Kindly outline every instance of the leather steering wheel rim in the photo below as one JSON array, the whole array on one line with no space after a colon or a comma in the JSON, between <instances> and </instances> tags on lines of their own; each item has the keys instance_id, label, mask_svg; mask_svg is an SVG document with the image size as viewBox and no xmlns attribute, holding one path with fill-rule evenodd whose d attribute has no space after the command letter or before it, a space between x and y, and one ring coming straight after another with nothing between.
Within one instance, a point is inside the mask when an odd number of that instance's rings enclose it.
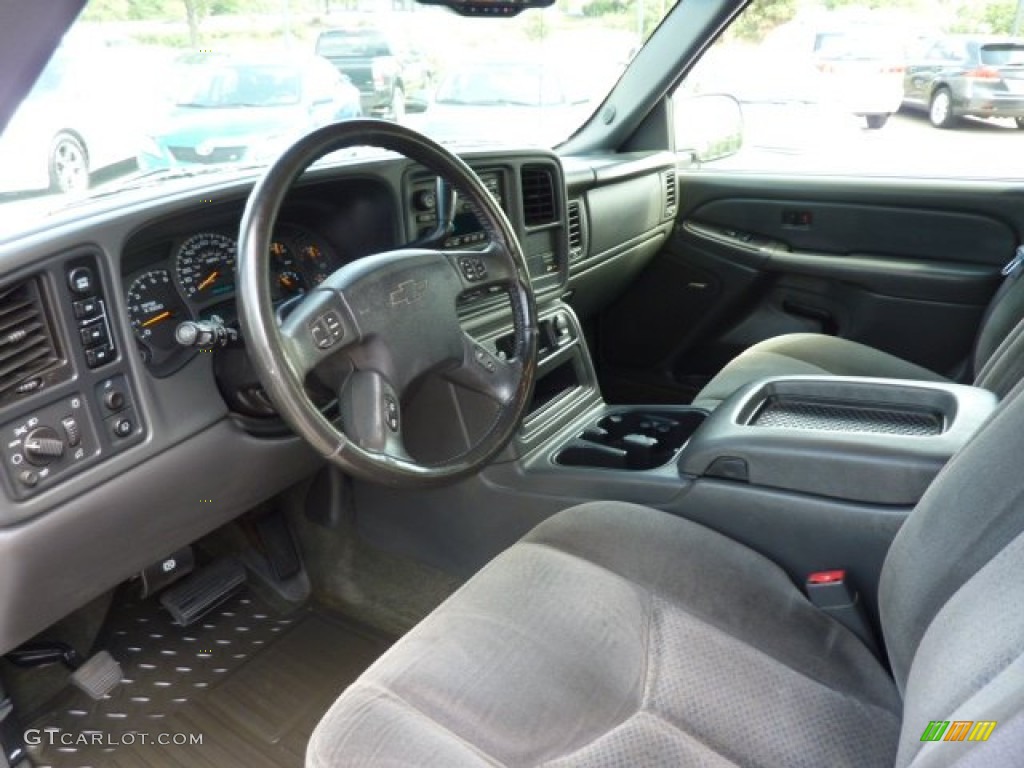
<instances>
[{"instance_id":1,"label":"leather steering wheel rim","mask_svg":"<svg viewBox=\"0 0 1024 768\"><path fill-rule=\"evenodd\" d=\"M380 120L358 119L330 124L301 138L267 169L250 194L241 223L237 269L239 318L246 345L263 387L286 423L334 466L355 477L395 486L426 487L452 482L479 471L508 444L519 425L530 400L536 372L537 324L535 300L522 248L504 212L467 164L434 141L404 126ZM304 297L296 310L279 327L271 297L270 250L274 227L286 195L311 163L330 153L355 146L371 146L397 152L454 185L473 205L491 244L481 251L406 249L365 257L344 265ZM488 395L499 404L494 421L481 438L458 455L437 464L418 463L405 453L400 434L400 401L411 377L435 370L449 373L452 380ZM510 359L498 359L460 330L454 301L461 292L481 286L479 272L466 279L465 258L484 271L487 285L501 285L510 298L515 342ZM345 403L351 402L344 430L330 421L311 401L303 386L306 374L337 353L352 359L353 375L339 385ZM369 437L358 441L348 434L352 422L362 425ZM438 357L443 359L406 361L403 357Z\"/></svg>"}]
</instances>

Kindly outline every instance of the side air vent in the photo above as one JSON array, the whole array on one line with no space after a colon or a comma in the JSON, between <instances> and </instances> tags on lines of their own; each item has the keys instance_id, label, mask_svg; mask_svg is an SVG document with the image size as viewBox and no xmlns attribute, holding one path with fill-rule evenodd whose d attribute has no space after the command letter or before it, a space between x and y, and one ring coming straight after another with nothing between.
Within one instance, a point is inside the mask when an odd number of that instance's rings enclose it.
<instances>
[{"instance_id":1,"label":"side air vent","mask_svg":"<svg viewBox=\"0 0 1024 768\"><path fill-rule=\"evenodd\" d=\"M664 194L665 206L664 210L666 219L670 219L675 217L677 212L677 182L676 173L674 169L667 170L663 177L665 190Z\"/></svg>"},{"instance_id":2,"label":"side air vent","mask_svg":"<svg viewBox=\"0 0 1024 768\"><path fill-rule=\"evenodd\" d=\"M569 251L569 262L572 263L578 260L583 256L584 250L584 242L581 217L581 204L579 200L571 200L568 204L568 229Z\"/></svg>"},{"instance_id":3,"label":"side air vent","mask_svg":"<svg viewBox=\"0 0 1024 768\"><path fill-rule=\"evenodd\" d=\"M521 179L523 198L524 219L526 225L532 227L554 223L557 219L557 213L553 174L550 166L528 165L522 168Z\"/></svg>"},{"instance_id":4,"label":"side air vent","mask_svg":"<svg viewBox=\"0 0 1024 768\"><path fill-rule=\"evenodd\" d=\"M61 364L48 323L37 280L30 279L15 285L0 289L0 405L42 388L46 382L46 373Z\"/></svg>"}]
</instances>

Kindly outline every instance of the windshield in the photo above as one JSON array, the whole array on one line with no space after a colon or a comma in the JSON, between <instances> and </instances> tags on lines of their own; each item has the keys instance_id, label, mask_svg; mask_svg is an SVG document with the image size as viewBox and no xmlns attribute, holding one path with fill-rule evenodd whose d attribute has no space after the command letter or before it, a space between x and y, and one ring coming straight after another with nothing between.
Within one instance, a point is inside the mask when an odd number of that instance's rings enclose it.
<instances>
[{"instance_id":1,"label":"windshield","mask_svg":"<svg viewBox=\"0 0 1024 768\"><path fill-rule=\"evenodd\" d=\"M542 69L525 69L514 64L491 66L472 66L452 73L445 79L437 90L435 102L439 104L474 105L490 106L515 105L536 107L559 103L560 96L548 79L543 77Z\"/></svg>"},{"instance_id":2,"label":"windshield","mask_svg":"<svg viewBox=\"0 0 1024 768\"><path fill-rule=\"evenodd\" d=\"M191 64L181 78L181 87L174 100L177 106L203 108L284 106L298 104L301 94L301 79L298 70L293 67L280 67L257 65L237 65L206 67Z\"/></svg>"},{"instance_id":3,"label":"windshield","mask_svg":"<svg viewBox=\"0 0 1024 768\"><path fill-rule=\"evenodd\" d=\"M40 221L89 197L144 185L150 188L186 176L226 173L266 165L304 134L334 121L361 116L400 122L455 148L485 146L555 146L571 136L597 109L619 76L671 7L673 0L561 0L552 8L528 10L513 18L464 18L444 8L402 0L392 2L316 0L234 0L230 2L90 0L0 138L0 216L8 233L38 226Z\"/></svg>"}]
</instances>

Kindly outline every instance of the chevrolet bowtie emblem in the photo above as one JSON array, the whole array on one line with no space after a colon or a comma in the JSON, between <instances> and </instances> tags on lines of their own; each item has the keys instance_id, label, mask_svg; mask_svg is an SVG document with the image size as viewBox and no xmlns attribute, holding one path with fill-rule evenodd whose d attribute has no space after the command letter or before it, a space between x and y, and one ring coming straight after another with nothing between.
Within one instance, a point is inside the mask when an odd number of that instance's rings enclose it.
<instances>
[{"instance_id":1,"label":"chevrolet bowtie emblem","mask_svg":"<svg viewBox=\"0 0 1024 768\"><path fill-rule=\"evenodd\" d=\"M397 306L401 304L413 304L420 300L425 293L427 286L427 280L416 281L411 280L400 283L390 294L390 302L392 306Z\"/></svg>"}]
</instances>

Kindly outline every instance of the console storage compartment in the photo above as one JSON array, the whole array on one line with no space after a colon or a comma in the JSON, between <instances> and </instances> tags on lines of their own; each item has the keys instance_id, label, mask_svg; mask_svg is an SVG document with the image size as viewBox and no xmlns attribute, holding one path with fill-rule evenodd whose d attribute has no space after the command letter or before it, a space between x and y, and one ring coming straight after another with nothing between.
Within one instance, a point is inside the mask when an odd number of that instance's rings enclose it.
<instances>
[{"instance_id":1,"label":"console storage compartment","mask_svg":"<svg viewBox=\"0 0 1024 768\"><path fill-rule=\"evenodd\" d=\"M799 376L771 379L750 385L732 396L714 411L680 455L679 468L686 475L744 482L754 485L882 505L914 505L942 466L971 436L997 405L996 397L986 390L953 384L864 378Z\"/></svg>"}]
</instances>

